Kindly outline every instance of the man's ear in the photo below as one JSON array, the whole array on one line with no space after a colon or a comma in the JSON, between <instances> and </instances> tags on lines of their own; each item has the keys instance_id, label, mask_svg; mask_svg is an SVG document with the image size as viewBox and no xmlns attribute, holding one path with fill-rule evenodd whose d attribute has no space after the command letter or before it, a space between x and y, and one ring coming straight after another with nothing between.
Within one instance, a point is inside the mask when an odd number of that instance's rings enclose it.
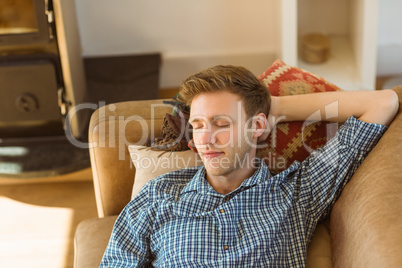
<instances>
[{"instance_id":1,"label":"man's ear","mask_svg":"<svg viewBox=\"0 0 402 268\"><path fill-rule=\"evenodd\" d=\"M253 119L253 127L255 131L254 130L253 136L254 138L258 138L259 141L260 137L265 136L267 123L267 119L264 113L258 113L260 114L255 115Z\"/></svg>"}]
</instances>

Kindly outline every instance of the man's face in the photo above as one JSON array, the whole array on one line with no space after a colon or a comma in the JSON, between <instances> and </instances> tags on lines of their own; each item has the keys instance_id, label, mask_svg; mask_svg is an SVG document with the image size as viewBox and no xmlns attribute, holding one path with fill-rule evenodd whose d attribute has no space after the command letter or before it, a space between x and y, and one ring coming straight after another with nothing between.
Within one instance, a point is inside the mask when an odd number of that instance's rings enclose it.
<instances>
[{"instance_id":1,"label":"man's face","mask_svg":"<svg viewBox=\"0 0 402 268\"><path fill-rule=\"evenodd\" d=\"M225 91L218 91L220 92L204 93L196 96L191 103L190 122L193 127L193 137L195 145L205 166L209 176L223 176L232 174L248 165L251 158L254 156L255 150L252 145L255 140L252 133L247 131L248 122L247 121L243 103L238 95ZM249 159L244 158L249 157Z\"/></svg>"}]
</instances>

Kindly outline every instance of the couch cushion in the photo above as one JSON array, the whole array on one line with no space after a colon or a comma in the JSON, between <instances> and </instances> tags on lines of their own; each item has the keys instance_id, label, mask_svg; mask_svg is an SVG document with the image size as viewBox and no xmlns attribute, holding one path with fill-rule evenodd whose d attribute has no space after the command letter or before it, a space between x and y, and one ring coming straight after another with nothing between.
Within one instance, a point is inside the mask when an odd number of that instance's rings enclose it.
<instances>
[{"instance_id":1,"label":"couch cushion","mask_svg":"<svg viewBox=\"0 0 402 268\"><path fill-rule=\"evenodd\" d=\"M266 141L266 147L257 150L257 156L263 158L271 171L278 173L286 169L295 161L302 161L314 150L326 144L326 142L334 136L339 127L337 123L319 122L311 122L304 124L304 122L286 122L277 124L268 137ZM276 60L265 72L258 77L269 89L272 96L282 96L342 90L318 75L296 67L288 65L282 61Z\"/></svg>"},{"instance_id":2,"label":"couch cushion","mask_svg":"<svg viewBox=\"0 0 402 268\"><path fill-rule=\"evenodd\" d=\"M306 265L307 268L332 268L332 256L331 241L329 229L329 219L324 222L318 223L315 230L307 252L307 256Z\"/></svg>"},{"instance_id":3,"label":"couch cushion","mask_svg":"<svg viewBox=\"0 0 402 268\"><path fill-rule=\"evenodd\" d=\"M168 172L184 168L203 165L199 155L190 150L182 151L174 151L170 152L153 150L148 147L136 145L131 145L128 147L131 159L135 167L135 180L132 192L132 198L136 195L145 184L150 180Z\"/></svg>"},{"instance_id":4,"label":"couch cushion","mask_svg":"<svg viewBox=\"0 0 402 268\"><path fill-rule=\"evenodd\" d=\"M74 256L74 268L94 268L99 267L102 258L110 237L117 216L108 216L110 217L88 219L81 222L78 226L76 230L74 242L74 247L75 251Z\"/></svg>"}]
</instances>

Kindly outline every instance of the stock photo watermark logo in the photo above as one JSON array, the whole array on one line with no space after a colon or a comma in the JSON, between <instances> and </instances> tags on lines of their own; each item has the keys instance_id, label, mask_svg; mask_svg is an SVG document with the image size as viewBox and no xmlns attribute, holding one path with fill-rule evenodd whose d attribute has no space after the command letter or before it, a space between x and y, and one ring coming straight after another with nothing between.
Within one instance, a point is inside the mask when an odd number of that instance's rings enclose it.
<instances>
[{"instance_id":1,"label":"stock photo watermark logo","mask_svg":"<svg viewBox=\"0 0 402 268\"><path fill-rule=\"evenodd\" d=\"M184 157L180 154L171 154L171 152L167 152L164 154L157 156L145 155L139 152L131 152L130 155L132 162L135 166L137 170L140 169L147 169L151 174L157 173L161 170L174 170L178 167L185 168L196 166L200 166L203 164L202 160L198 157L194 156L193 158L189 157Z\"/></svg>"},{"instance_id":2,"label":"stock photo watermark logo","mask_svg":"<svg viewBox=\"0 0 402 268\"><path fill-rule=\"evenodd\" d=\"M164 113L159 110L168 111L172 111L173 107L171 104L159 103L150 104L149 114L143 114L143 116L136 114L124 116L116 112L116 104L105 105L105 101L98 104L92 103L84 103L78 105L68 113L66 120L67 127L65 131L66 136L70 143L79 148L85 149L98 148L118 148L119 160L124 160L126 156L127 146L134 144L126 138L129 137L133 140L132 133L128 133L127 126L134 124L130 129L136 129L136 137L135 144L144 145L147 141L160 135L161 131L160 123L163 119ZM251 117L246 120L246 124L242 126L238 123L235 129L233 121L241 119L241 103L238 103L238 111L237 118L233 119L227 116L223 116L229 125L224 129L214 129L208 118L199 117L207 123L202 130L193 130L193 134L198 132L210 132L212 142L221 133L227 132L229 138L225 143L219 144L214 144L216 149L237 146L241 146L244 141L250 146L254 146L257 150L266 148L267 144L256 144L251 141L250 134L254 131L252 122L255 118ZM68 124L76 114L78 112L86 109L99 111L96 113L98 124L88 131L96 132L97 137L93 141L87 142L81 141L72 135L71 128ZM309 116L303 123L301 134L301 139L302 145L310 154L313 150L310 145L306 143L305 130L311 125L320 121L330 121L338 116L338 111L339 105L337 101L324 106L322 111L318 110ZM180 135L176 139L178 143L183 138L190 142L189 132L187 131L190 127L189 123L182 119L181 122L182 126ZM269 126L271 126L286 120L283 116L282 118L269 118L275 121L271 124L267 124L266 133L272 132ZM334 127L329 125L327 132L327 137L333 136L334 132ZM279 161L277 157L269 157L264 161ZM275 146L275 136L271 134L271 146ZM241 135L234 135L236 133ZM237 140L235 143L235 136Z\"/></svg>"}]
</instances>

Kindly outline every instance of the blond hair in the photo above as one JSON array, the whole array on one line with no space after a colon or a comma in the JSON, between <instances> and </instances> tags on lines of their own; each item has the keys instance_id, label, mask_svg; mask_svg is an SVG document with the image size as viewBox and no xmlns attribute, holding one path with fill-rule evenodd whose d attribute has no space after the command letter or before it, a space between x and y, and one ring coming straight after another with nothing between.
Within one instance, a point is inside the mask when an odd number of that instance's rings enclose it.
<instances>
[{"instance_id":1,"label":"blond hair","mask_svg":"<svg viewBox=\"0 0 402 268\"><path fill-rule=\"evenodd\" d=\"M256 76L244 67L228 65L219 65L207 69L196 74L190 76L182 83L180 92L179 93L179 99L189 105L196 96L200 94L225 90L235 94L239 95L245 107L246 116L251 117L259 113L263 113L268 116L270 105L270 93L266 86L257 79Z\"/></svg>"}]
</instances>

